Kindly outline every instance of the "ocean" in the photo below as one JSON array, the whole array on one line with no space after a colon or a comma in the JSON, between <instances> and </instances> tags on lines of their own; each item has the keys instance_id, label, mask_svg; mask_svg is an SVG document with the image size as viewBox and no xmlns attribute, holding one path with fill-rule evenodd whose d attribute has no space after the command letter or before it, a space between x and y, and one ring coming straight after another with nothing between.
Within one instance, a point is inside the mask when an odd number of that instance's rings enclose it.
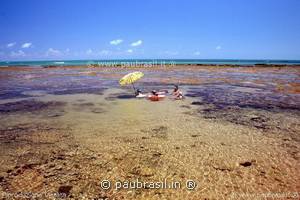
<instances>
[{"instance_id":1,"label":"ocean","mask_svg":"<svg viewBox=\"0 0 300 200\"><path fill-rule=\"evenodd\" d=\"M287 65L300 65L300 60L247 60L241 59L243 60L233 59L117 59L115 60L56 60L34 61L1 61L0 64L1 67L12 66L34 66L38 67L49 66L64 66L87 65L95 64L106 65L129 65L156 64L160 65L165 64L202 64L225 65L249 65L264 64Z\"/></svg>"}]
</instances>

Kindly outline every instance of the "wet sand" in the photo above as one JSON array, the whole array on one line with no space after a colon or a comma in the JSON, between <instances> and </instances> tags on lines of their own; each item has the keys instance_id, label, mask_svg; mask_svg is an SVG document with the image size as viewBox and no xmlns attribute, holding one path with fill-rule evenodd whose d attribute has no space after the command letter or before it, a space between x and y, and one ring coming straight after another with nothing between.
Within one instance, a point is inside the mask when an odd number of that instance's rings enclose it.
<instances>
[{"instance_id":1,"label":"wet sand","mask_svg":"<svg viewBox=\"0 0 300 200\"><path fill-rule=\"evenodd\" d=\"M79 199L85 197L89 198L128 199L262 199L278 197L282 199L299 199L300 185L300 90L300 67L256 67L178 66L166 68L95 68L78 66L74 67L26 68L11 67L0 70L0 122L1 126L0 135L0 198L20 199L34 196L40 199L51 199L55 197ZM140 69L146 76L136 84L145 91L153 89L171 89L173 84L179 84L187 97L182 101L175 101L169 98L159 102L151 102L147 100L133 98L131 87L120 87L117 82L124 74ZM137 181L143 182L172 181L180 182L180 188L158 189L145 188L141 189L114 189L114 182ZM188 190L185 185L187 180L193 180L198 184L194 190ZM112 188L106 190L101 188L102 180L111 180Z\"/></svg>"}]
</instances>

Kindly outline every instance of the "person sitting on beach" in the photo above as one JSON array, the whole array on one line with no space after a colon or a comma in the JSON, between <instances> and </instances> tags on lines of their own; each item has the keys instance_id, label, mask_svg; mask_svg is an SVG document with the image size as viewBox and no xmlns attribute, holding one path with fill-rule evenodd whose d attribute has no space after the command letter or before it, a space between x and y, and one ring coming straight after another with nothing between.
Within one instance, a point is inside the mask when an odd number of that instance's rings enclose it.
<instances>
[{"instance_id":1,"label":"person sitting on beach","mask_svg":"<svg viewBox=\"0 0 300 200\"><path fill-rule=\"evenodd\" d=\"M175 97L173 98L180 100L178 99L183 99L184 97L182 92L180 91L178 86L176 85L174 85L174 89L172 93L172 95Z\"/></svg>"},{"instance_id":2,"label":"person sitting on beach","mask_svg":"<svg viewBox=\"0 0 300 200\"><path fill-rule=\"evenodd\" d=\"M157 101L162 100L165 96L165 94L164 96L165 92L161 93L163 92L159 92L155 90L152 90L151 94L148 96L149 100L153 101Z\"/></svg>"},{"instance_id":3,"label":"person sitting on beach","mask_svg":"<svg viewBox=\"0 0 300 200\"><path fill-rule=\"evenodd\" d=\"M139 89L138 88L135 94L137 99L138 98L144 98L148 95L147 94L143 94L141 90Z\"/></svg>"},{"instance_id":4,"label":"person sitting on beach","mask_svg":"<svg viewBox=\"0 0 300 200\"><path fill-rule=\"evenodd\" d=\"M155 90L153 90L151 91L152 95L157 96L159 95L159 92Z\"/></svg>"}]
</instances>

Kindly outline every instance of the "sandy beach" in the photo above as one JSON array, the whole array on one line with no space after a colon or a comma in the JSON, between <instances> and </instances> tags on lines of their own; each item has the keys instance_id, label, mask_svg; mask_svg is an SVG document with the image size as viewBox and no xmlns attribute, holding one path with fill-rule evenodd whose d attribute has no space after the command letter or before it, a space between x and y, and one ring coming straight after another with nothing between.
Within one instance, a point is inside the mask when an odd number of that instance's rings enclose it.
<instances>
[{"instance_id":1,"label":"sandy beach","mask_svg":"<svg viewBox=\"0 0 300 200\"><path fill-rule=\"evenodd\" d=\"M24 199L28 198L47 199L63 198L76 199L259 199L300 199L300 66L254 66L250 67L234 66L177 65L170 67L95 67L91 66L39 67L0 67L0 199ZM154 89L172 91L172 84L178 84L186 97L184 100L174 100L168 97L158 102L135 98L131 86L120 86L118 82L121 77L132 71L141 71L146 75L136 83L136 87L148 92ZM125 188L128 182L148 183L142 188ZM106 180L110 181L110 188L103 188ZM195 187L189 188L188 181L193 181ZM159 183L155 190L150 183ZM166 189L161 183L167 183Z\"/></svg>"}]
</instances>

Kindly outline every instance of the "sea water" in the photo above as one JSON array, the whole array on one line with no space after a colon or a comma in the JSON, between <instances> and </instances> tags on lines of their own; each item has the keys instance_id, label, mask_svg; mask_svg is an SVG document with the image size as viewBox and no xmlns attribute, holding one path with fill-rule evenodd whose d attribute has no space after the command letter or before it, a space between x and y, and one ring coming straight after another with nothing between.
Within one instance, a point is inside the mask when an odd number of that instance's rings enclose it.
<instances>
[{"instance_id":1,"label":"sea water","mask_svg":"<svg viewBox=\"0 0 300 200\"><path fill-rule=\"evenodd\" d=\"M112 65L116 66L126 64L124 65L147 64L160 65L164 64L168 65L169 64L173 65L174 64L202 64L225 65L248 65L265 64L288 65L296 65L300 64L300 60L247 60L241 59L243 60L233 59L116 59L114 60L56 60L34 61L1 61L0 66L4 67L9 66L34 66L38 67L45 66L61 66L90 65L94 64L105 65Z\"/></svg>"}]
</instances>

